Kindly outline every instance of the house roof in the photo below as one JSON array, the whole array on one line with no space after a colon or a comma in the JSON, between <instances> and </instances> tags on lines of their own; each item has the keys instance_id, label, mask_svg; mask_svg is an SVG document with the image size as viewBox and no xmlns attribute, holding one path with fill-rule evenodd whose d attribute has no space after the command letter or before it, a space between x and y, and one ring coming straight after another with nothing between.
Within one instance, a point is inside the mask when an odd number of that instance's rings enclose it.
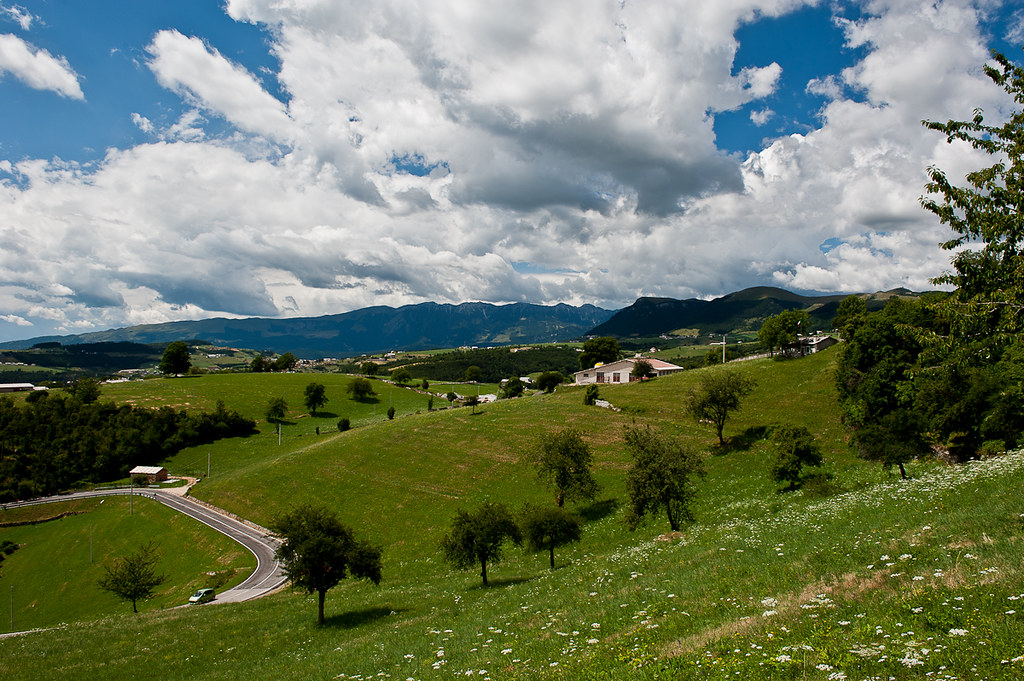
<instances>
[{"instance_id":1,"label":"house roof","mask_svg":"<svg viewBox=\"0 0 1024 681\"><path fill-rule=\"evenodd\" d=\"M165 470L163 467L157 466L137 466L130 470L130 475L155 475Z\"/></svg>"},{"instance_id":2,"label":"house roof","mask_svg":"<svg viewBox=\"0 0 1024 681\"><path fill-rule=\"evenodd\" d=\"M659 359L643 357L634 357L619 360L609 363L582 370L574 373L577 374L594 370L607 371L613 371L628 368L631 370L636 361L643 360L647 361L655 371L680 370L683 368Z\"/></svg>"}]
</instances>

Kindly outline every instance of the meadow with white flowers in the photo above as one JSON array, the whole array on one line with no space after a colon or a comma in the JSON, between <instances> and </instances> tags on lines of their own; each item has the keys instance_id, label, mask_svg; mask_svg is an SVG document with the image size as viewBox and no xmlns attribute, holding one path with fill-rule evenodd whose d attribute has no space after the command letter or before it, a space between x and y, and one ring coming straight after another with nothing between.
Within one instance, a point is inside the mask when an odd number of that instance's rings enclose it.
<instances>
[{"instance_id":1,"label":"meadow with white flowers","mask_svg":"<svg viewBox=\"0 0 1024 681\"><path fill-rule=\"evenodd\" d=\"M296 437L293 445L249 441L247 451L213 450L234 467L195 488L202 498L261 522L278 508L316 498L329 501L361 535L384 545L384 580L379 587L348 580L328 593L326 626L315 626L315 597L287 590L252 603L175 609L60 624L50 630L0 640L0 678L44 679L73 675L96 679L589 679L1019 679L1024 675L1024 451L958 465L922 460L908 465L909 481L852 456L833 402L829 352L793 362L745 362L759 387L727 427L735 446L716 450L714 432L683 417L680 397L697 378L686 373L606 391L621 413L582 406L582 391L560 389L553 395L488 405L475 416L465 409L417 416L324 438ZM554 501L518 455L542 428L566 422L580 423L595 448L601 494L594 504L575 507L585 519L582 542L559 549L556 570L547 569L547 556L509 550L504 561L489 567L490 588L471 571L454 573L441 559L436 545L455 509L490 498L511 505ZM631 533L623 522L621 429L633 422L646 422L691 444L709 446L708 477L700 482L694 522L671 534L664 518L653 519ZM783 493L770 479L767 446L750 433L784 419L812 429L822 445L831 482L822 488Z\"/></svg>"}]
</instances>

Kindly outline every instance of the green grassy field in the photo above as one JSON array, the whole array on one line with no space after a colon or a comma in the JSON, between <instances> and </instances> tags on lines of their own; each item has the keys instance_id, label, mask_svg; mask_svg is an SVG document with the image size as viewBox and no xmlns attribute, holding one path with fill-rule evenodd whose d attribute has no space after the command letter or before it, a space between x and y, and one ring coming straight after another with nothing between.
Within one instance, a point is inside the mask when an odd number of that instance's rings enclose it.
<instances>
[{"instance_id":1,"label":"green grassy field","mask_svg":"<svg viewBox=\"0 0 1024 681\"><path fill-rule=\"evenodd\" d=\"M213 474L194 488L194 495L262 523L294 504L308 501L329 505L360 535L384 547L384 580L380 586L348 582L327 594L328 625L316 628L314 598L286 591L251 603L124 615L0 641L0 676L30 679L85 673L89 678L274 679L396 678L591 679L813 679L1020 678L1024 672L1024 628L1022 558L1024 455L1017 454L957 467L914 462L904 482L850 455L834 401L830 351L794 362L758 360L730 366L755 378L759 386L725 427L732 446L719 450L713 430L684 417L685 396L701 372L686 372L646 383L601 388L619 412L584 406L579 388L483 406L475 416L466 408L430 413L410 407L393 421L318 436L300 420L284 429L281 445L271 431L182 453L167 463L170 469L203 467L210 455ZM454 512L491 498L517 508L525 502L552 503L553 496L521 460L545 431L577 425L594 448L602 491L596 502L578 509L586 520L582 542L556 552L557 569L548 570L546 556L510 550L502 563L488 567L492 587L482 588L474 571L454 572L441 562L436 546ZM699 484L695 523L672 535L662 517L630 533L622 522L624 502L622 428L635 422L649 424L708 451L708 477ZM768 477L768 452L757 436L765 425L783 421L806 426L819 438L835 488L825 493L780 493ZM196 379L192 401L223 399L231 409L261 408L267 396L288 387L300 391L309 377L272 376L228 386L212 376ZM165 382L148 382L118 399L162 400Z\"/></svg>"},{"instance_id":2,"label":"green grassy field","mask_svg":"<svg viewBox=\"0 0 1024 681\"><path fill-rule=\"evenodd\" d=\"M108 497L101 500L94 498L0 511L0 523L24 522L68 514L64 517L37 524L0 528L0 540L8 539L22 546L0 564L0 591L9 599L13 596L13 614L6 607L4 615L13 615L15 630L24 630L104 617L131 610L131 605L96 587L105 561L137 551L140 545L152 541L159 555L158 572L168 577L151 600L138 603L141 612L182 605L196 589L204 586L229 587L241 582L255 567L255 558L248 550L217 532L158 503L136 496L130 510L128 497ZM10 631L10 616L4 618L0 632Z\"/></svg>"}]
</instances>

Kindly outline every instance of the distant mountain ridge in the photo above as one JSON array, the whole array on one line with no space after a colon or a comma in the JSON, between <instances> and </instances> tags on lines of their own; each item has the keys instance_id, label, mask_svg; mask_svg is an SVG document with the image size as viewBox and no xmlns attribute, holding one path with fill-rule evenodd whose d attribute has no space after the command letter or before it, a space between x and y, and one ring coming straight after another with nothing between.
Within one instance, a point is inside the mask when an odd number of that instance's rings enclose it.
<instances>
[{"instance_id":1,"label":"distant mountain ridge","mask_svg":"<svg viewBox=\"0 0 1024 681\"><path fill-rule=\"evenodd\" d=\"M591 305L571 306L563 304L548 306L524 303L497 305L486 303L441 304L423 303L396 308L376 306L335 315L280 319L255 318L235 319L219 318L145 325L67 336L49 336L0 344L0 349L25 349L39 343L58 342L67 345L104 342L169 343L173 341L201 339L217 345L281 353L289 351L302 358L342 357L387 351L534 343L563 341L578 337L607 320L615 312Z\"/></svg>"},{"instance_id":2,"label":"distant mountain ridge","mask_svg":"<svg viewBox=\"0 0 1024 681\"><path fill-rule=\"evenodd\" d=\"M753 287L712 300L659 298L642 298L617 312L593 306L470 303L454 304L424 303L399 307L374 306L336 315L279 319L257 318L234 319L218 318L147 325L67 336L50 336L0 343L0 349L26 349L39 343L58 342L67 345L129 341L144 344L165 344L178 340L204 340L217 345L278 353L291 352L302 358L349 357L386 351L559 342L590 336L611 336L622 339L655 337L682 329L694 329L702 334L757 330L766 318L791 308L808 309L814 328L827 329L845 295L805 296L775 287ZM870 309L881 308L890 296L918 296L905 288L887 292L861 295Z\"/></svg>"},{"instance_id":3,"label":"distant mountain ridge","mask_svg":"<svg viewBox=\"0 0 1024 681\"><path fill-rule=\"evenodd\" d=\"M815 296L805 296L779 288L762 286L745 289L713 300L657 298L640 298L632 305L617 312L606 321L587 332L591 336L610 336L622 339L655 337L683 329L695 329L702 334L758 330L765 319L788 309L808 309L812 327L824 330L829 330L840 302L850 294ZM870 294L859 294L871 309L883 307L887 299L895 295L910 297L919 295L905 289L898 289L889 292Z\"/></svg>"}]
</instances>

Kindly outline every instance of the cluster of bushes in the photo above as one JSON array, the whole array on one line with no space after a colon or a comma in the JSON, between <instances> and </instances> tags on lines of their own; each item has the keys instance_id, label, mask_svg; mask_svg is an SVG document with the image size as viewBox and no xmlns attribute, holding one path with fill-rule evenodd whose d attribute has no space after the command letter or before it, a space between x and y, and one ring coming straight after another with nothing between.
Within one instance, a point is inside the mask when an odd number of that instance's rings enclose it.
<instances>
[{"instance_id":1,"label":"cluster of bushes","mask_svg":"<svg viewBox=\"0 0 1024 681\"><path fill-rule=\"evenodd\" d=\"M207 443L224 437L243 436L255 432L255 422L219 403L213 412L192 414L167 407L154 410L114 404L108 401L84 401L74 394L40 392L33 395L31 400L20 404L8 397L0 398L0 502L55 493L80 484L120 478L134 465L153 465L186 447Z\"/></svg>"},{"instance_id":2,"label":"cluster of bushes","mask_svg":"<svg viewBox=\"0 0 1024 681\"><path fill-rule=\"evenodd\" d=\"M0 544L0 565L4 561L5 557L9 555L20 547L11 540L3 540Z\"/></svg>"}]
</instances>

